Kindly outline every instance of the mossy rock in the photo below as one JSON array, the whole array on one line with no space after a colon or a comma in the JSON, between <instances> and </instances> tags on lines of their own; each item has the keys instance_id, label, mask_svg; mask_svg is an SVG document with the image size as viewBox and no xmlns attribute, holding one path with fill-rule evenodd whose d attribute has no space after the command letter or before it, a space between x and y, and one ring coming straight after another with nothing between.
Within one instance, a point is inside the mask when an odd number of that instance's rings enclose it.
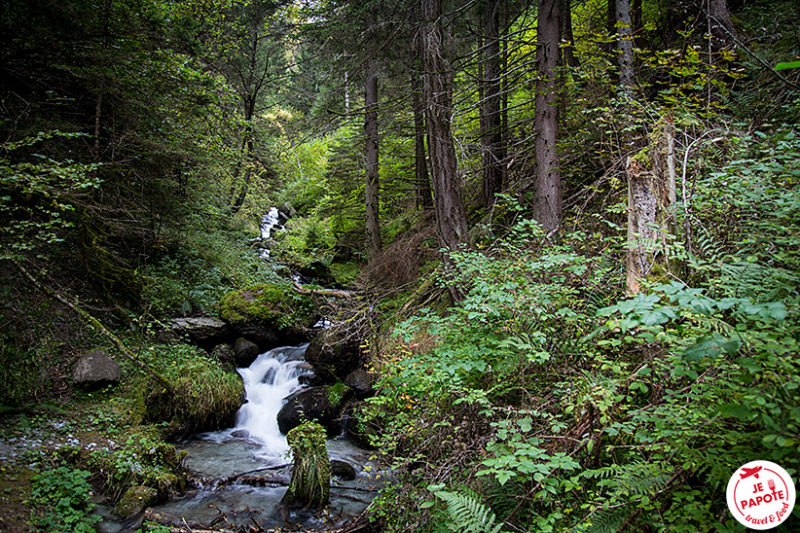
<instances>
[{"instance_id":1,"label":"mossy rock","mask_svg":"<svg viewBox=\"0 0 800 533\"><path fill-rule=\"evenodd\" d=\"M223 297L219 303L220 317L231 324L237 335L257 343L262 350L280 345L306 340L309 329L318 319L316 307L310 297L296 292L291 286L274 283L267 283L253 286L240 290L230 292Z\"/></svg>"},{"instance_id":2,"label":"mossy rock","mask_svg":"<svg viewBox=\"0 0 800 533\"><path fill-rule=\"evenodd\" d=\"M125 519L131 518L142 511L149 506L157 501L158 495L156 489L142 485L130 487L125 493L117 504L115 510L116 514Z\"/></svg>"}]
</instances>

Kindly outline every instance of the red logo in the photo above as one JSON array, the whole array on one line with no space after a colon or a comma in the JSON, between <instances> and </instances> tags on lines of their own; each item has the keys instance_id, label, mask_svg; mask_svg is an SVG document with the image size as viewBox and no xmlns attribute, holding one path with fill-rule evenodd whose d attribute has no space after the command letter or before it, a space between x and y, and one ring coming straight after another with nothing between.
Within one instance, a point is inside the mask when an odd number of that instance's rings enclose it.
<instances>
[{"instance_id":1,"label":"red logo","mask_svg":"<svg viewBox=\"0 0 800 533\"><path fill-rule=\"evenodd\" d=\"M795 503L795 487L787 472L777 464L767 461L753 461L742 466L731 476L727 488L727 501L734 518L746 527L757 530L764 530L774 528L789 518Z\"/></svg>"}]
</instances>

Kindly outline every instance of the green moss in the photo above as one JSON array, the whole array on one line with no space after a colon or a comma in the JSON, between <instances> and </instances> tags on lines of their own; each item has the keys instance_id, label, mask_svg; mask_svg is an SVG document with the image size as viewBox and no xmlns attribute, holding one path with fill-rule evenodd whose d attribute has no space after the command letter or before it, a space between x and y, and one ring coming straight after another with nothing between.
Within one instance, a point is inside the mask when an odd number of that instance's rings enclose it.
<instances>
[{"instance_id":1,"label":"green moss","mask_svg":"<svg viewBox=\"0 0 800 533\"><path fill-rule=\"evenodd\" d=\"M314 422L306 422L288 432L287 437L287 443L291 446L294 462L290 484L282 500L282 504L320 507L326 505L329 499L331 468L326 446L326 432L322 426Z\"/></svg>"},{"instance_id":2,"label":"green moss","mask_svg":"<svg viewBox=\"0 0 800 533\"><path fill-rule=\"evenodd\" d=\"M327 387L327 389L329 400L332 406L336 407L340 404L344 397L347 386L342 382L340 381L336 383Z\"/></svg>"},{"instance_id":3,"label":"green moss","mask_svg":"<svg viewBox=\"0 0 800 533\"><path fill-rule=\"evenodd\" d=\"M230 425L244 398L244 388L240 377L232 372L226 372L218 362L206 356L199 348L188 345L157 345L142 351L141 357L157 371L173 384L172 394L160 389L151 392L146 400L148 419L155 422L170 422L169 433L173 435L183 435L191 432L213 430Z\"/></svg>"},{"instance_id":4,"label":"green moss","mask_svg":"<svg viewBox=\"0 0 800 533\"><path fill-rule=\"evenodd\" d=\"M315 306L309 296L300 294L293 290L291 286L274 283L268 283L251 286L245 289L230 292L223 297L219 304L219 313L221 318L232 323L257 321L273 324L280 329L289 329L310 326L313 321Z\"/></svg>"},{"instance_id":5,"label":"green moss","mask_svg":"<svg viewBox=\"0 0 800 533\"><path fill-rule=\"evenodd\" d=\"M131 518L153 503L157 501L157 491L150 487L140 485L131 487L127 490L118 503L114 511L124 519Z\"/></svg>"}]
</instances>

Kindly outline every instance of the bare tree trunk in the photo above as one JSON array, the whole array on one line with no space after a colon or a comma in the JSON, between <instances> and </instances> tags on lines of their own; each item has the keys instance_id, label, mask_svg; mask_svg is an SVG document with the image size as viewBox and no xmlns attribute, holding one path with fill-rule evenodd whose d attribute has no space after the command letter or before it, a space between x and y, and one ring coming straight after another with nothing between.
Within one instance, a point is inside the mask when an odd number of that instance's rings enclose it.
<instances>
[{"instance_id":1,"label":"bare tree trunk","mask_svg":"<svg viewBox=\"0 0 800 533\"><path fill-rule=\"evenodd\" d=\"M560 223L562 215L562 188L557 149L558 105L557 66L558 68L560 33L559 0L539 0L539 6L537 28L537 66L539 77L536 86L535 109L535 128L536 180L534 186L534 218L542 224L546 231L550 232L556 229Z\"/></svg>"},{"instance_id":2,"label":"bare tree trunk","mask_svg":"<svg viewBox=\"0 0 800 533\"><path fill-rule=\"evenodd\" d=\"M561 26L561 40L565 43L562 47L563 55L563 64L573 68L579 66L579 62L574 52L574 37L572 24L571 5L571 0L560 0Z\"/></svg>"},{"instance_id":3,"label":"bare tree trunk","mask_svg":"<svg viewBox=\"0 0 800 533\"><path fill-rule=\"evenodd\" d=\"M716 50L730 46L736 37L736 31L731 19L729 10L727 0L705 0L707 4L708 17L710 20L711 38L712 47Z\"/></svg>"},{"instance_id":4,"label":"bare tree trunk","mask_svg":"<svg viewBox=\"0 0 800 533\"><path fill-rule=\"evenodd\" d=\"M366 136L365 157L366 161L365 186L366 224L368 258L373 259L381 249L381 239L379 221L378 127L377 122L378 86L375 58L371 57L366 62L365 89L365 120L364 127ZM373 12L373 26L376 17Z\"/></svg>"},{"instance_id":5,"label":"bare tree trunk","mask_svg":"<svg viewBox=\"0 0 800 533\"><path fill-rule=\"evenodd\" d=\"M426 210L433 208L433 200L431 192L430 181L427 165L427 157L425 143L425 124L424 109L422 101L422 83L418 73L412 70L411 84L413 113L414 117L415 153L415 178L417 205Z\"/></svg>"},{"instance_id":6,"label":"bare tree trunk","mask_svg":"<svg viewBox=\"0 0 800 533\"><path fill-rule=\"evenodd\" d=\"M617 30L618 39L619 67L620 85L623 92L629 98L633 96L634 76L633 62L634 58L633 53L633 39L631 13L630 0L616 0Z\"/></svg>"},{"instance_id":7,"label":"bare tree trunk","mask_svg":"<svg viewBox=\"0 0 800 533\"><path fill-rule=\"evenodd\" d=\"M501 115L501 59L499 32L499 18L500 2L496 0L483 0L483 12L481 18L482 36L485 40L483 49L482 101L480 106L481 124L481 138L483 165L483 194L482 198L484 206L489 207L494 204L496 194L502 192L503 182L503 146Z\"/></svg>"},{"instance_id":8,"label":"bare tree trunk","mask_svg":"<svg viewBox=\"0 0 800 533\"><path fill-rule=\"evenodd\" d=\"M428 138L434 197L434 210L440 247L456 251L462 244L468 244L469 238L466 214L461 195L457 169L456 155L451 130L452 100L452 68L447 60L441 19L442 13L442 0L421 0L423 21L423 50L424 84ZM463 294L456 288L451 288L451 296L457 301L463 298ZM445 266L449 266L446 257Z\"/></svg>"}]
</instances>

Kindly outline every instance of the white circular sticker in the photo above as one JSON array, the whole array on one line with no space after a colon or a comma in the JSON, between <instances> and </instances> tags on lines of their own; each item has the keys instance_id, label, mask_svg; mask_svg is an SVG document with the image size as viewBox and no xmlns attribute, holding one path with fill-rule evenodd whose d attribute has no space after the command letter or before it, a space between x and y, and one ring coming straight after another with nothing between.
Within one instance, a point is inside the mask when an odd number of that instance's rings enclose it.
<instances>
[{"instance_id":1,"label":"white circular sticker","mask_svg":"<svg viewBox=\"0 0 800 533\"><path fill-rule=\"evenodd\" d=\"M776 527L788 519L794 507L796 494L793 482L786 471L778 465L769 461L757 460L745 464L734 472L727 486L727 503L735 519L748 528L756 530L766 530Z\"/></svg>"}]
</instances>

